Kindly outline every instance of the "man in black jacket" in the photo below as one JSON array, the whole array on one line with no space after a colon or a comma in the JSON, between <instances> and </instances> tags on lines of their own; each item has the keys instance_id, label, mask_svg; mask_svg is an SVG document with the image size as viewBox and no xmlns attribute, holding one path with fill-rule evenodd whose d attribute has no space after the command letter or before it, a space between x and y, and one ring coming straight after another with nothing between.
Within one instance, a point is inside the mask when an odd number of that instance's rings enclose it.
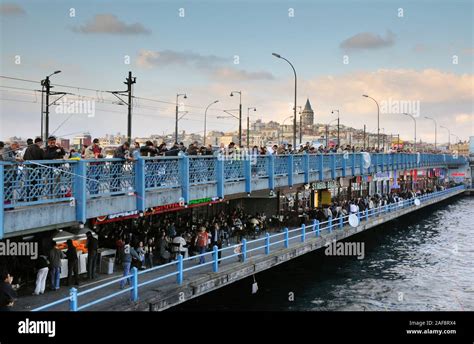
<instances>
[{"instance_id":1,"label":"man in black jacket","mask_svg":"<svg viewBox=\"0 0 474 344\"><path fill-rule=\"evenodd\" d=\"M6 270L2 269L1 273L0 288L0 311L11 311L17 296L16 292L13 290L12 285L13 277Z\"/></svg>"},{"instance_id":2,"label":"man in black jacket","mask_svg":"<svg viewBox=\"0 0 474 344\"><path fill-rule=\"evenodd\" d=\"M41 147L43 143L42 139L38 136L35 140L33 145L28 146L26 150L24 155L23 160L27 161L32 160L45 160L45 152ZM27 191L28 195L28 201L37 201L38 197L37 196L43 193L42 186L35 186L38 184L38 180L35 178L31 178L30 182L30 186ZM40 166L33 164L28 166L30 170L31 176L36 176L35 170Z\"/></svg>"},{"instance_id":3,"label":"man in black jacket","mask_svg":"<svg viewBox=\"0 0 474 344\"><path fill-rule=\"evenodd\" d=\"M35 140L33 145L29 146L26 150L24 155L23 160L27 161L28 160L44 160L45 158L45 153L41 147L43 143L42 139L38 137Z\"/></svg>"},{"instance_id":4,"label":"man in black jacket","mask_svg":"<svg viewBox=\"0 0 474 344\"><path fill-rule=\"evenodd\" d=\"M45 160L48 160L63 159L66 153L64 149L56 144L56 139L53 135L48 138L48 143L46 149L45 147L45 152L44 156Z\"/></svg>"},{"instance_id":5,"label":"man in black jacket","mask_svg":"<svg viewBox=\"0 0 474 344\"><path fill-rule=\"evenodd\" d=\"M94 238L91 231L86 232L87 240L87 248L88 252L87 263L87 273L88 279L94 279L95 277L96 263L97 257L98 243L98 239Z\"/></svg>"}]
</instances>

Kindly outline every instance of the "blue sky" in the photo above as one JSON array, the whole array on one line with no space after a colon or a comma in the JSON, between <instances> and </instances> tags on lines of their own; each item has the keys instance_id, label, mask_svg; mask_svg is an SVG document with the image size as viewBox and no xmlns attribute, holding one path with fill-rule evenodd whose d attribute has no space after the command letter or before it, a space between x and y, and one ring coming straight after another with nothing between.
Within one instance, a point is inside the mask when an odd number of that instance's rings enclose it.
<instances>
[{"instance_id":1,"label":"blue sky","mask_svg":"<svg viewBox=\"0 0 474 344\"><path fill-rule=\"evenodd\" d=\"M244 107L257 106L256 116L265 120L286 118L291 111L292 91L292 73L287 63L270 56L275 51L293 61L299 76L299 105L308 97L314 105L318 122L328 122L331 108L341 108L346 115L343 122L358 127L363 117L370 128L374 107L359 95L368 92L382 100L389 98L421 100L423 110L464 138L472 134L473 6L470 1L212 1L130 1L2 1L3 8L1 29L1 75L36 80L57 69L63 72L52 77L57 83L103 90L115 90L124 88L123 82L130 69L138 77L134 95L173 102L177 93L186 92L189 97L185 104L193 105L180 127L191 132L199 132L204 107L214 99L221 100L211 112L210 129L232 130L238 128L234 120L217 120L221 109L236 108L236 100L227 96L231 90L242 90ZM34 101L33 91L29 96L3 87L1 97L1 138L13 135L34 136L39 130L39 103L19 103L11 99ZM124 107L102 104L94 119L78 116L67 121L58 133L68 133L84 129L96 136L126 130ZM173 105L139 102L133 135L172 132ZM2 79L2 86L38 89L38 85ZM386 131L404 131L395 119L386 118ZM64 120L64 115L51 119L53 128ZM124 64L124 55L130 55L131 65ZM14 64L15 55L21 55L21 64ZM75 8L75 17L69 17L69 8ZM452 62L452 55L458 55L458 65ZM115 24L128 32L117 33ZM184 8L185 16L179 18L179 8ZM432 139L428 128L423 139ZM25 121L22 127L17 126L19 117ZM343 64L343 55L348 55L349 63ZM294 9L294 17L288 17L290 7ZM104 15L95 20L99 27L92 25L96 15ZM81 95L95 96L90 93L77 90ZM398 8L403 8L403 17L398 16ZM233 64L236 54L239 58L239 65ZM167 64L160 58L169 54ZM102 23L105 17L111 27Z\"/></svg>"}]
</instances>

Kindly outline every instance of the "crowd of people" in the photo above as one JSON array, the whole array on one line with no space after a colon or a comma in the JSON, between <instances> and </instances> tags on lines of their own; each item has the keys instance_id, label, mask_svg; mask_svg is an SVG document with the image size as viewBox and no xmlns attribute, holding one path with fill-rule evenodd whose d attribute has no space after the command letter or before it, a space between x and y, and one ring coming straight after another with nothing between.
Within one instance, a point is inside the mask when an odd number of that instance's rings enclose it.
<instances>
[{"instance_id":1,"label":"crowd of people","mask_svg":"<svg viewBox=\"0 0 474 344\"><path fill-rule=\"evenodd\" d=\"M326 221L331 217L333 219L337 219L352 214L364 214L368 210L370 212L377 208L392 204L398 204L398 202L405 200L419 197L425 194L443 190L444 186L436 186L433 188L419 189L415 191L413 190L407 190L396 193L380 194L369 195L347 199L336 199L329 205L312 209L308 214L305 214L305 222L311 220L316 219L321 222Z\"/></svg>"},{"instance_id":2,"label":"crowd of people","mask_svg":"<svg viewBox=\"0 0 474 344\"><path fill-rule=\"evenodd\" d=\"M177 156L181 154L192 156L200 155L209 156L221 154L231 155L244 152L254 155L264 155L271 154L275 155L298 154L306 153L313 154L346 153L368 152L373 153L413 153L412 150L394 146L387 150L383 148L369 147L360 147L348 145L331 145L326 147L322 145L313 145L309 141L296 148L291 144L284 144L269 146L254 146L248 150L244 147L240 147L233 142L226 145L222 143L217 147L210 145L202 145L197 141L191 143L187 146L182 142L168 145L164 142L159 144L147 140L142 146L137 142L130 144L126 142L116 148L110 157L116 158L133 159L138 157ZM12 142L8 147L0 140L0 160L9 161L45 160L66 159L99 159L106 158L105 150L100 145L99 139L94 139L91 145L84 145L80 152L72 149L68 152L59 144L54 136L49 136L46 146L41 138L27 139L27 147L20 147L19 142ZM431 150L418 150L416 152L435 153Z\"/></svg>"}]
</instances>

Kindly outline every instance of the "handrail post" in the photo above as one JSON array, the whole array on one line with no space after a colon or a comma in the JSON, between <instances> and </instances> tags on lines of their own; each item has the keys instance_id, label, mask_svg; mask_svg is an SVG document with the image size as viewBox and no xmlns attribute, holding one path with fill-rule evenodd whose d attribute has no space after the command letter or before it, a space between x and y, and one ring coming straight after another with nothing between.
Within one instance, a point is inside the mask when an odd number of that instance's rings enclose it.
<instances>
[{"instance_id":1,"label":"handrail post","mask_svg":"<svg viewBox=\"0 0 474 344\"><path fill-rule=\"evenodd\" d=\"M288 229L286 226L284 229L284 247L287 248L289 247L289 234Z\"/></svg>"},{"instance_id":2,"label":"handrail post","mask_svg":"<svg viewBox=\"0 0 474 344\"><path fill-rule=\"evenodd\" d=\"M78 307L77 289L75 288L71 288L69 294L70 297L69 300L70 311L76 312Z\"/></svg>"},{"instance_id":3,"label":"handrail post","mask_svg":"<svg viewBox=\"0 0 474 344\"><path fill-rule=\"evenodd\" d=\"M135 163L135 168L136 168L135 172L136 198L137 209L141 212L144 212L146 208L146 204L145 199L146 195L145 170L145 160L139 155Z\"/></svg>"},{"instance_id":4,"label":"handrail post","mask_svg":"<svg viewBox=\"0 0 474 344\"><path fill-rule=\"evenodd\" d=\"M352 153L351 158L351 168L352 176L355 176L356 172L355 174L355 154L357 153Z\"/></svg>"},{"instance_id":5,"label":"handrail post","mask_svg":"<svg viewBox=\"0 0 474 344\"><path fill-rule=\"evenodd\" d=\"M343 216L340 216L339 219L339 228L342 229L343 227Z\"/></svg>"},{"instance_id":6,"label":"handrail post","mask_svg":"<svg viewBox=\"0 0 474 344\"><path fill-rule=\"evenodd\" d=\"M271 234L267 233L265 235L265 253L267 256L270 252L270 235Z\"/></svg>"},{"instance_id":7,"label":"handrail post","mask_svg":"<svg viewBox=\"0 0 474 344\"><path fill-rule=\"evenodd\" d=\"M216 158L216 176L217 184L216 182L217 190L217 197L221 199L225 198L224 197L224 185L225 181L224 174L224 161L225 157L223 157L220 153Z\"/></svg>"},{"instance_id":8,"label":"handrail post","mask_svg":"<svg viewBox=\"0 0 474 344\"><path fill-rule=\"evenodd\" d=\"M316 237L319 237L320 233L319 221L316 218L313 222L314 226L313 230L315 231L316 235Z\"/></svg>"},{"instance_id":9,"label":"handrail post","mask_svg":"<svg viewBox=\"0 0 474 344\"><path fill-rule=\"evenodd\" d=\"M341 176L344 177L346 177L346 174L347 160L345 156L347 156L343 154L342 157L342 163L341 161L342 168L342 172Z\"/></svg>"},{"instance_id":10,"label":"handrail post","mask_svg":"<svg viewBox=\"0 0 474 344\"><path fill-rule=\"evenodd\" d=\"M328 219L328 229L331 234L332 231L332 216L329 216Z\"/></svg>"},{"instance_id":11,"label":"handrail post","mask_svg":"<svg viewBox=\"0 0 474 344\"><path fill-rule=\"evenodd\" d=\"M365 211L365 220L368 221L369 215L369 211L368 207Z\"/></svg>"},{"instance_id":12,"label":"handrail post","mask_svg":"<svg viewBox=\"0 0 474 344\"><path fill-rule=\"evenodd\" d=\"M135 267L133 267L132 270L132 279L133 287L131 291L131 299L133 302L137 302L138 300L138 269Z\"/></svg>"},{"instance_id":13,"label":"handrail post","mask_svg":"<svg viewBox=\"0 0 474 344\"><path fill-rule=\"evenodd\" d=\"M247 240L244 238L242 241L242 262L245 262L247 257Z\"/></svg>"},{"instance_id":14,"label":"handrail post","mask_svg":"<svg viewBox=\"0 0 474 344\"><path fill-rule=\"evenodd\" d=\"M357 213L357 216L360 224L361 219L361 215L359 214L361 214L360 209Z\"/></svg>"},{"instance_id":15,"label":"handrail post","mask_svg":"<svg viewBox=\"0 0 474 344\"><path fill-rule=\"evenodd\" d=\"M251 181L252 177L251 170L251 160L249 155L247 155L243 162L244 166L245 186L245 190L248 196L251 192Z\"/></svg>"},{"instance_id":16,"label":"handrail post","mask_svg":"<svg viewBox=\"0 0 474 344\"><path fill-rule=\"evenodd\" d=\"M330 154L330 161L331 175L331 179L335 179L336 177L336 163L335 154L333 153L334 154Z\"/></svg>"},{"instance_id":17,"label":"handrail post","mask_svg":"<svg viewBox=\"0 0 474 344\"><path fill-rule=\"evenodd\" d=\"M218 272L218 248L215 244L213 247L213 272Z\"/></svg>"},{"instance_id":18,"label":"handrail post","mask_svg":"<svg viewBox=\"0 0 474 344\"><path fill-rule=\"evenodd\" d=\"M87 173L87 162L83 160L79 160L74 164L75 168L74 175L74 186L73 191L75 200L76 214L76 220L80 223L85 224L87 219L87 213L86 215L87 207L87 195L86 191ZM89 182L94 183L98 183L97 179L93 179ZM99 190L98 185L94 185L93 189Z\"/></svg>"},{"instance_id":19,"label":"handrail post","mask_svg":"<svg viewBox=\"0 0 474 344\"><path fill-rule=\"evenodd\" d=\"M185 205L189 203L190 179L189 181L189 157L183 154L180 158L180 164L181 184L182 198L184 199Z\"/></svg>"},{"instance_id":20,"label":"handrail post","mask_svg":"<svg viewBox=\"0 0 474 344\"><path fill-rule=\"evenodd\" d=\"M323 161L324 157L323 154L318 154L318 165L319 179L321 182L324 178L324 166Z\"/></svg>"},{"instance_id":21,"label":"handrail post","mask_svg":"<svg viewBox=\"0 0 474 344\"><path fill-rule=\"evenodd\" d=\"M177 281L178 285L181 285L183 282L183 257L180 253L178 256L177 267Z\"/></svg>"},{"instance_id":22,"label":"handrail post","mask_svg":"<svg viewBox=\"0 0 474 344\"><path fill-rule=\"evenodd\" d=\"M4 196L5 198L4 191L4 165L0 163L0 239L3 239L4 235L4 207L5 203Z\"/></svg>"},{"instance_id":23,"label":"handrail post","mask_svg":"<svg viewBox=\"0 0 474 344\"><path fill-rule=\"evenodd\" d=\"M307 151L305 151L303 157L303 162L304 178L304 182L305 184L309 184L309 155Z\"/></svg>"},{"instance_id":24,"label":"handrail post","mask_svg":"<svg viewBox=\"0 0 474 344\"><path fill-rule=\"evenodd\" d=\"M266 156L268 160L267 163L267 170L268 178L269 188L272 192L274 189L274 174L275 156L271 154L270 154Z\"/></svg>"},{"instance_id":25,"label":"handrail post","mask_svg":"<svg viewBox=\"0 0 474 344\"><path fill-rule=\"evenodd\" d=\"M301 229L301 242L305 242L305 237L306 231L305 224L302 224Z\"/></svg>"},{"instance_id":26,"label":"handrail post","mask_svg":"<svg viewBox=\"0 0 474 344\"><path fill-rule=\"evenodd\" d=\"M288 186L291 188L293 185L294 161L294 156L291 154L290 153L287 157L287 166L288 182Z\"/></svg>"}]
</instances>

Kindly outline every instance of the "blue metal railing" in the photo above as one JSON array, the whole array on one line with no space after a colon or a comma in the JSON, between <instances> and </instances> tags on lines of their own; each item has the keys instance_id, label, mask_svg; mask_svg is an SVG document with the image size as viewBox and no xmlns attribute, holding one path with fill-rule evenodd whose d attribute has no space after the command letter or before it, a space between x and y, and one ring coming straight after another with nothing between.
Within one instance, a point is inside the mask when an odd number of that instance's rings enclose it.
<instances>
[{"instance_id":1,"label":"blue metal railing","mask_svg":"<svg viewBox=\"0 0 474 344\"><path fill-rule=\"evenodd\" d=\"M69 302L69 310L74 311L85 309L128 292L132 301L138 301L139 289L144 286L175 277L177 285L182 285L185 274L195 270L211 266L213 272L219 272L219 262L237 258L239 262L245 262L251 254L269 255L272 247L289 248L292 242L303 242L312 238L318 238L327 233L342 229L348 223L350 214L334 219L330 218L326 221L313 220L312 224L293 229L284 228L282 232L271 235L267 232L263 237L248 241L244 238L240 244L220 249L213 247L212 251L186 258L179 255L176 261L138 272L136 268L132 268L132 275L120 277L95 287L79 292L74 288L70 289L70 296L58 300L34 309L32 311L43 311L64 303ZM416 207L414 198L404 200L359 212L356 214L360 220L359 225L374 217L409 207ZM132 279L131 287L112 292L96 298L92 301L79 306L79 298L113 285L119 286L119 282ZM419 196L420 204L450 193L465 189L464 184L456 187ZM157 271L163 272L160 276L148 279L139 283L139 278ZM193 262L203 257L211 259L202 264L185 266L185 264ZM227 254L230 250L232 254Z\"/></svg>"},{"instance_id":2,"label":"blue metal railing","mask_svg":"<svg viewBox=\"0 0 474 344\"><path fill-rule=\"evenodd\" d=\"M22 163L0 162L0 205L0 239L3 238L3 218L5 210L25 206L70 201L76 208L76 221L84 223L87 218L87 199L125 194L136 195L136 208L141 211L145 210L146 191L174 188L180 188L185 203L189 202L190 188L194 185L216 185L216 193L218 197L224 198L224 182L246 181L246 192L251 193L251 180L262 179L268 180L268 188L274 190L275 177L287 177L287 185L291 186L298 175L303 175L305 183L324 179L328 172L331 179L341 176L352 176L388 170L468 164L466 157L441 154L411 154L403 153L391 154L345 153L343 154L298 154L292 155L232 157L198 156L140 158L134 161L125 161L120 159L27 161Z\"/></svg>"}]
</instances>

